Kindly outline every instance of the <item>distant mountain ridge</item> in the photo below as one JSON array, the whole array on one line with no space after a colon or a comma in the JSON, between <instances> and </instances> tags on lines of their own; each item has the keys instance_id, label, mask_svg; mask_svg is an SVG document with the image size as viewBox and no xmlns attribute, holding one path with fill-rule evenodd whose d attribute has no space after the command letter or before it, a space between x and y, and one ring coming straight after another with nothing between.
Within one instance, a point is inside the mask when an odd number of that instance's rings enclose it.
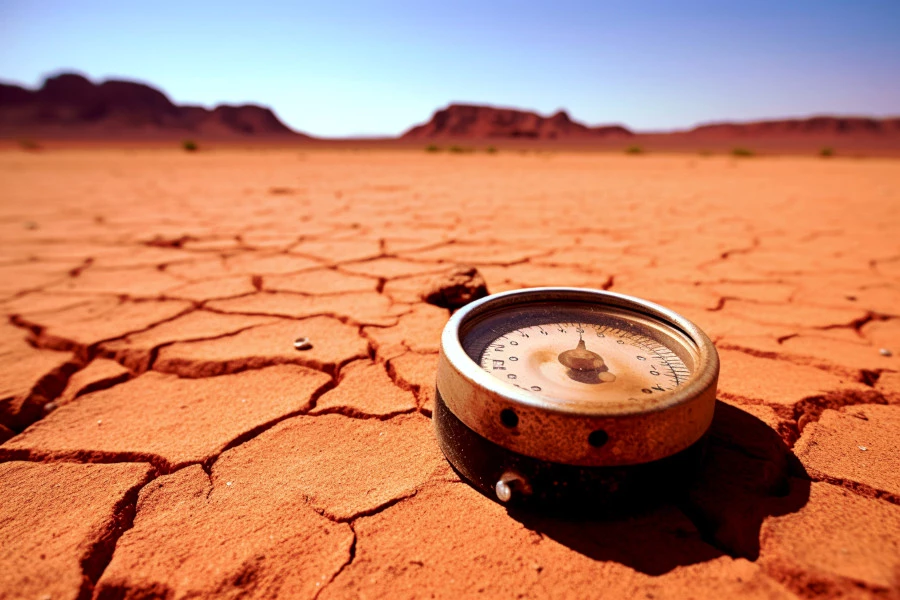
<instances>
[{"instance_id":1,"label":"distant mountain ridge","mask_svg":"<svg viewBox=\"0 0 900 600\"><path fill-rule=\"evenodd\" d=\"M436 111L428 122L413 127L401 135L401 139L439 140L446 139L489 139L493 138L585 141L649 135L658 136L682 136L707 139L730 138L759 138L805 136L845 136L860 135L891 136L900 135L900 117L885 118L820 116L805 118L768 120L748 122L726 122L702 124L690 129L667 132L636 132L620 125L591 126L572 120L565 111L560 111L549 117L544 117L535 112L486 105L452 104Z\"/></svg>"},{"instance_id":2,"label":"distant mountain ridge","mask_svg":"<svg viewBox=\"0 0 900 600\"><path fill-rule=\"evenodd\" d=\"M401 139L487 139L494 138L551 140L556 139L575 139L584 140L619 137L625 138L635 134L621 125L590 127L571 119L567 112L561 110L549 117L544 117L535 112L509 108L501 108L484 105L452 104L445 108L438 110L427 123L415 126L400 136Z\"/></svg>"},{"instance_id":3,"label":"distant mountain ridge","mask_svg":"<svg viewBox=\"0 0 900 600\"><path fill-rule=\"evenodd\" d=\"M10 84L0 84L0 136L35 135L69 138L148 138L196 136L207 138L309 138L309 136L293 131L281 122L271 109L256 105L220 105L211 110L200 106L176 105L162 91L145 84L131 81L109 80L96 84L79 74L64 73L46 79L40 88L33 90Z\"/></svg>"},{"instance_id":4,"label":"distant mountain ridge","mask_svg":"<svg viewBox=\"0 0 900 600\"><path fill-rule=\"evenodd\" d=\"M127 140L175 139L316 141L321 140L288 128L270 108L257 105L219 105L212 109L173 103L165 93L148 84L114 79L96 83L76 73L64 73L47 78L37 90L0 82L0 138L12 139ZM563 109L547 117L533 111L485 105L454 103L437 110L427 122L414 126L396 138L382 138L382 143L459 140L506 141L512 144L567 142L579 146L615 147L624 142L657 148L720 147L746 142L756 147L791 148L831 146L900 150L900 116L880 119L861 116L821 116L741 122L704 123L690 129L665 132L637 132L620 125L591 126L572 119Z\"/></svg>"},{"instance_id":5,"label":"distant mountain ridge","mask_svg":"<svg viewBox=\"0 0 900 600\"><path fill-rule=\"evenodd\" d=\"M806 118L768 120L738 123L726 122L701 124L685 132L690 135L731 137L740 136L757 137L762 136L802 134L807 135L900 134L900 116L880 119L865 117L814 116Z\"/></svg>"}]
</instances>

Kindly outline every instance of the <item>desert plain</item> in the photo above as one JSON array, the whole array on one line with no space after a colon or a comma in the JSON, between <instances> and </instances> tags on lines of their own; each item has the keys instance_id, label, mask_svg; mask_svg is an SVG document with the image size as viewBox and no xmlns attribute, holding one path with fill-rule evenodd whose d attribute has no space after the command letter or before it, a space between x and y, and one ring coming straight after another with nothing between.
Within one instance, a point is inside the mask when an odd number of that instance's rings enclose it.
<instances>
[{"instance_id":1,"label":"desert plain","mask_svg":"<svg viewBox=\"0 0 900 600\"><path fill-rule=\"evenodd\" d=\"M556 598L900 598L900 161L884 158L752 157L507 150L458 154L417 150L222 147L197 151L137 147L0 151L0 307L4 314L0 378L0 598ZM491 292L548 284L609 289L660 302L697 322L716 343L721 361L717 409L704 468L685 497L626 516L580 520L510 512L459 480L437 447L430 423L439 335L451 311L423 301L423 292L459 265L477 268ZM312 349L295 350L297 337L308 337Z\"/></svg>"}]
</instances>

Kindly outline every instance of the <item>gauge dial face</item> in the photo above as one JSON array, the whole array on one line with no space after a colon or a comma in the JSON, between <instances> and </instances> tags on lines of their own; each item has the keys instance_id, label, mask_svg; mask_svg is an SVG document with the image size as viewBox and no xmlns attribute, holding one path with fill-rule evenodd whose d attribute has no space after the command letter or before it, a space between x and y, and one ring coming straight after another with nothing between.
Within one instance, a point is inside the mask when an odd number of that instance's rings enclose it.
<instances>
[{"instance_id":1,"label":"gauge dial face","mask_svg":"<svg viewBox=\"0 0 900 600\"><path fill-rule=\"evenodd\" d=\"M495 315L474 327L470 335L469 354L484 370L498 379L559 406L611 404L623 405L640 401L646 405L685 384L691 377L694 362L688 342L676 331L659 322L622 311L599 311L590 307L521 307Z\"/></svg>"}]
</instances>

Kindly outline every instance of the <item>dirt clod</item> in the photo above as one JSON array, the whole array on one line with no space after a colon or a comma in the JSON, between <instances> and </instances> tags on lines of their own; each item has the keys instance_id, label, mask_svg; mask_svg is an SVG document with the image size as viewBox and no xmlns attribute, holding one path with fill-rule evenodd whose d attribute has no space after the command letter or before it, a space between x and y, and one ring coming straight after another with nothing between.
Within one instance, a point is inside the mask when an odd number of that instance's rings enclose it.
<instances>
[{"instance_id":1,"label":"dirt clod","mask_svg":"<svg viewBox=\"0 0 900 600\"><path fill-rule=\"evenodd\" d=\"M434 277L430 284L422 294L422 298L429 304L453 310L460 308L473 301L484 297L488 295L487 285L483 277L475 267L460 267Z\"/></svg>"}]
</instances>

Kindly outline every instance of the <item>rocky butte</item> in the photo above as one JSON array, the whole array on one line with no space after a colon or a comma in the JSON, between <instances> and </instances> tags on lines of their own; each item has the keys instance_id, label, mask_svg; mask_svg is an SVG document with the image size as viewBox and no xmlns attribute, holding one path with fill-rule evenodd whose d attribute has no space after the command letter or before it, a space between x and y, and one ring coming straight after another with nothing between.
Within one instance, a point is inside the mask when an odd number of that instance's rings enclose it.
<instances>
[{"instance_id":1,"label":"rocky butte","mask_svg":"<svg viewBox=\"0 0 900 600\"><path fill-rule=\"evenodd\" d=\"M534 112L514 109L479 105L452 104L446 108L436 111L429 122L410 128L400 139L481 139L498 138L551 140L556 139L586 140L631 137L633 133L621 125L591 127L572 120L566 112L561 110L549 117L544 117Z\"/></svg>"},{"instance_id":2,"label":"rocky butte","mask_svg":"<svg viewBox=\"0 0 900 600\"><path fill-rule=\"evenodd\" d=\"M208 139L257 138L295 140L311 139L307 135L296 132L282 123L270 108L256 105L219 105L212 109L196 106L175 104L161 91L148 85L132 81L110 80L97 84L78 74L64 73L46 79L40 89L30 90L16 85L0 84L0 137L30 136L71 139L159 139L195 136Z\"/></svg>"}]
</instances>

